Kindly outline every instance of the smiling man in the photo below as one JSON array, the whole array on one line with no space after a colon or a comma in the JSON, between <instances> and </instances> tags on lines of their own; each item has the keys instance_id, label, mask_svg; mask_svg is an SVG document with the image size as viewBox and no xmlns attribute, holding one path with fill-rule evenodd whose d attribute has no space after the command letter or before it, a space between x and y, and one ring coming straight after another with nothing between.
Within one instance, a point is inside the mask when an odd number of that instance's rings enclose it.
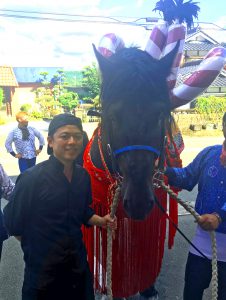
<instances>
[{"instance_id":1,"label":"smiling man","mask_svg":"<svg viewBox=\"0 0 226 300\"><path fill-rule=\"evenodd\" d=\"M86 250L82 240L81 225L95 225L103 227L116 225L109 215L102 217L95 215L91 207L91 190L89 174L85 170L74 162L82 150L83 142L83 132L81 120L69 114L59 114L50 122L48 133L48 152L50 158L23 173L18 179L11 201L4 210L6 227L11 235L20 236L25 262L25 271L22 295L23 300L53 300L71 299L94 300L92 280L86 257Z\"/></svg>"}]
</instances>

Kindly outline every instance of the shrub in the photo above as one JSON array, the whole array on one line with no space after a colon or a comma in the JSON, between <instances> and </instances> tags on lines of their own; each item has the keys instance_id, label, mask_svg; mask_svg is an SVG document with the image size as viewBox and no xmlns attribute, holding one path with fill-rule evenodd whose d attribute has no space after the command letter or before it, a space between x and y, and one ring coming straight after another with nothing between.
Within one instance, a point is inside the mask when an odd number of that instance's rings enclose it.
<instances>
[{"instance_id":1,"label":"shrub","mask_svg":"<svg viewBox=\"0 0 226 300\"><path fill-rule=\"evenodd\" d=\"M20 111L27 112L27 113L31 112L32 108L32 105L30 104L24 104L20 107Z\"/></svg>"},{"instance_id":2,"label":"shrub","mask_svg":"<svg viewBox=\"0 0 226 300\"><path fill-rule=\"evenodd\" d=\"M3 103L4 97L4 92L2 88L0 88L0 108L1 108Z\"/></svg>"},{"instance_id":3,"label":"shrub","mask_svg":"<svg viewBox=\"0 0 226 300\"><path fill-rule=\"evenodd\" d=\"M29 115L32 117L36 119L42 119L44 117L42 112L34 111Z\"/></svg>"},{"instance_id":4,"label":"shrub","mask_svg":"<svg viewBox=\"0 0 226 300\"><path fill-rule=\"evenodd\" d=\"M209 96L207 97L199 97L196 102L196 104L195 111L201 115L208 121L215 121L221 119L223 114L226 110L226 97Z\"/></svg>"}]
</instances>

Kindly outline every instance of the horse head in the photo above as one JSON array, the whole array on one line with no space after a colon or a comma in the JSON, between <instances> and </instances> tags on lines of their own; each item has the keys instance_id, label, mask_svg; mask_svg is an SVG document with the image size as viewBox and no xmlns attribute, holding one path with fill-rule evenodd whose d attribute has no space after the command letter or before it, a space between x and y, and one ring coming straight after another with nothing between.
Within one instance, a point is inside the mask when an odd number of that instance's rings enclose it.
<instances>
[{"instance_id":1,"label":"horse head","mask_svg":"<svg viewBox=\"0 0 226 300\"><path fill-rule=\"evenodd\" d=\"M152 182L155 161L159 155L163 141L164 135L165 119L169 117L170 113L170 103L169 92L166 79L170 72L175 55L177 51L177 47L167 55L159 60L152 58L147 52L134 48L123 48L108 58L103 57L94 47L95 52L99 65L102 77L101 95L102 117L101 123L102 133L102 140L104 152L107 153L107 147L111 148L112 158L117 164L119 172L122 176L122 187L121 192L124 208L129 217L136 219L144 219L152 209L155 199Z\"/></svg>"}]
</instances>

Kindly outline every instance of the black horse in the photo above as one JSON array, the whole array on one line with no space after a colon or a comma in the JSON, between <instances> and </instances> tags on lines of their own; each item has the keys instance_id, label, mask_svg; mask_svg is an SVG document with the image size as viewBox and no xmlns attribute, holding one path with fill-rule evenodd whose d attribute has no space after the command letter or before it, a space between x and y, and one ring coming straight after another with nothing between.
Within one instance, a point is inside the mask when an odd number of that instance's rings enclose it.
<instances>
[{"instance_id":1,"label":"black horse","mask_svg":"<svg viewBox=\"0 0 226 300\"><path fill-rule=\"evenodd\" d=\"M153 186L153 178L155 161L163 147L166 120L169 120L171 107L170 98L167 81L178 48L178 44L173 51L160 60L156 60L144 51L134 48L123 48L108 58L104 57L94 48L102 76L101 95L101 122L98 135L95 131L94 136L85 151L84 160L84 165L91 176L92 186L93 207L99 215L108 213L110 201L108 195L115 189L111 189L113 181L107 179L114 178L119 173L122 179L121 198L117 211L118 227L113 245L112 289L114 297L127 297L145 289L153 284L160 270L164 246L166 221L161 212L155 203L155 192ZM85 232L84 236L88 252L89 261L95 278L95 289L105 294L106 262L106 233L96 228L95 232L91 230ZM166 209L166 203L165 198L160 195L159 200ZM146 220L140 223L136 220ZM139 258L142 252L142 259Z\"/></svg>"},{"instance_id":2,"label":"black horse","mask_svg":"<svg viewBox=\"0 0 226 300\"><path fill-rule=\"evenodd\" d=\"M155 60L147 52L134 48L125 48L120 50L109 58L105 58L93 47L99 64L102 77L101 96L101 105L102 109L101 120L101 139L105 160L110 171L114 173L112 165L117 164L117 168L123 179L121 192L123 201L124 208L128 216L134 219L142 220L148 215L152 208L154 203L154 195L152 181L155 160L158 156L161 150L164 134L165 120L169 118L171 106L167 84L167 76L169 75L174 58L177 51L177 47L170 53L160 60ZM92 160L98 168L103 168L97 143L97 139L95 139L91 151Z\"/></svg>"}]
</instances>

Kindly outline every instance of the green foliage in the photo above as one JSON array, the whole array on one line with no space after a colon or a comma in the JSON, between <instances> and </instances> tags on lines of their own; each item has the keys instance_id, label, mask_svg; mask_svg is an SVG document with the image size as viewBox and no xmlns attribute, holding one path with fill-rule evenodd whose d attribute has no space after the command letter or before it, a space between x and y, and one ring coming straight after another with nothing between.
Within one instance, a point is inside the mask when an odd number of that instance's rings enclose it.
<instances>
[{"instance_id":1,"label":"green foliage","mask_svg":"<svg viewBox=\"0 0 226 300\"><path fill-rule=\"evenodd\" d=\"M195 111L199 114L203 116L207 121L209 120L213 120L221 119L223 115L223 114L226 110L226 97L209 96L207 97L199 97L196 102L196 104Z\"/></svg>"},{"instance_id":2,"label":"green foliage","mask_svg":"<svg viewBox=\"0 0 226 300\"><path fill-rule=\"evenodd\" d=\"M4 92L2 88L0 88L0 108L1 108L3 103L4 97Z\"/></svg>"},{"instance_id":3,"label":"green foliage","mask_svg":"<svg viewBox=\"0 0 226 300\"><path fill-rule=\"evenodd\" d=\"M38 103L40 107L40 109L43 115L43 117L51 117L55 115L55 110L57 110L62 111L60 110L61 104L56 100L55 100L53 96L46 94L48 95L43 95L40 97L36 98L36 103Z\"/></svg>"},{"instance_id":4,"label":"green foliage","mask_svg":"<svg viewBox=\"0 0 226 300\"><path fill-rule=\"evenodd\" d=\"M20 111L27 112L27 113L31 112L32 108L32 105L30 104L24 104L20 107Z\"/></svg>"},{"instance_id":5,"label":"green foliage","mask_svg":"<svg viewBox=\"0 0 226 300\"><path fill-rule=\"evenodd\" d=\"M96 108L100 106L100 96L98 95L93 99L94 104L94 108L95 106Z\"/></svg>"},{"instance_id":6,"label":"green foliage","mask_svg":"<svg viewBox=\"0 0 226 300\"><path fill-rule=\"evenodd\" d=\"M41 79L41 83L45 86L46 86L46 87L50 85L50 83L48 79L47 78L47 77L49 73L47 72L40 72Z\"/></svg>"},{"instance_id":7,"label":"green foliage","mask_svg":"<svg viewBox=\"0 0 226 300\"><path fill-rule=\"evenodd\" d=\"M58 100L63 107L67 110L70 111L78 105L79 99L77 94L73 92L67 92L65 93L60 96L59 96Z\"/></svg>"},{"instance_id":8,"label":"green foliage","mask_svg":"<svg viewBox=\"0 0 226 300\"><path fill-rule=\"evenodd\" d=\"M88 96L92 99L96 97L96 96L100 94L100 78L99 71L96 64L94 63L90 64L92 65L86 67L82 70L83 76L82 82L82 86L87 89L88 92Z\"/></svg>"},{"instance_id":9,"label":"green foliage","mask_svg":"<svg viewBox=\"0 0 226 300\"><path fill-rule=\"evenodd\" d=\"M35 111L31 112L30 116L33 118L37 119L41 119L44 118L44 114L42 112L38 111Z\"/></svg>"}]
</instances>

